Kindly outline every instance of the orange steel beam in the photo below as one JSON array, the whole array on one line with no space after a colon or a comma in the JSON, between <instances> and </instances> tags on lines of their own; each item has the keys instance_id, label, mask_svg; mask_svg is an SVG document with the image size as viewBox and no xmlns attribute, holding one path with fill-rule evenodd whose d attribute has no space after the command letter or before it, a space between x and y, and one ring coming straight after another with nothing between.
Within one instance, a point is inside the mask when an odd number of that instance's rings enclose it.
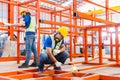
<instances>
[{"instance_id":1,"label":"orange steel beam","mask_svg":"<svg viewBox=\"0 0 120 80\"><path fill-rule=\"evenodd\" d=\"M49 76L44 77L37 78L34 80L54 80L53 77Z\"/></svg>"},{"instance_id":2,"label":"orange steel beam","mask_svg":"<svg viewBox=\"0 0 120 80\"><path fill-rule=\"evenodd\" d=\"M98 33L99 41L99 47L98 45L99 49L99 64L102 64L103 63L102 56L102 36L101 29L99 29L99 35Z\"/></svg>"},{"instance_id":3,"label":"orange steel beam","mask_svg":"<svg viewBox=\"0 0 120 80\"><path fill-rule=\"evenodd\" d=\"M5 24L2 22L0 22L0 26L3 25Z\"/></svg>"},{"instance_id":4,"label":"orange steel beam","mask_svg":"<svg viewBox=\"0 0 120 80\"><path fill-rule=\"evenodd\" d=\"M91 67L85 68L80 69L80 71L91 70L92 69L104 67L111 66L117 65L114 63L110 64L108 64L96 65Z\"/></svg>"},{"instance_id":5,"label":"orange steel beam","mask_svg":"<svg viewBox=\"0 0 120 80\"><path fill-rule=\"evenodd\" d=\"M1 57L0 60L0 62L12 61L21 60L25 60L25 57L18 57L20 58L16 57ZM32 59L32 58L31 57L31 59Z\"/></svg>"},{"instance_id":6,"label":"orange steel beam","mask_svg":"<svg viewBox=\"0 0 120 80\"><path fill-rule=\"evenodd\" d=\"M113 42L112 37L112 33L110 33L110 59L113 59L113 45L112 47Z\"/></svg>"},{"instance_id":7,"label":"orange steel beam","mask_svg":"<svg viewBox=\"0 0 120 80\"><path fill-rule=\"evenodd\" d=\"M88 75L86 74L88 73L84 74L82 78L80 79L83 80L100 80L100 76L97 74L90 75L88 76L84 76L84 75Z\"/></svg>"},{"instance_id":8,"label":"orange steel beam","mask_svg":"<svg viewBox=\"0 0 120 80\"><path fill-rule=\"evenodd\" d=\"M120 80L120 77L119 76L115 76L111 75L112 76L108 75L100 75L100 79L98 80Z\"/></svg>"},{"instance_id":9,"label":"orange steel beam","mask_svg":"<svg viewBox=\"0 0 120 80\"><path fill-rule=\"evenodd\" d=\"M87 39L88 35L87 37L87 29L84 29L84 42L83 40L84 47L83 45L84 49L83 47L85 56L84 61L86 63L88 63L88 55L87 51L88 51L87 41L88 37Z\"/></svg>"},{"instance_id":10,"label":"orange steel beam","mask_svg":"<svg viewBox=\"0 0 120 80\"><path fill-rule=\"evenodd\" d=\"M4 0L0 0L0 2L9 4L18 6L18 3L15 1Z\"/></svg>"},{"instance_id":11,"label":"orange steel beam","mask_svg":"<svg viewBox=\"0 0 120 80\"><path fill-rule=\"evenodd\" d=\"M39 21L40 17L40 10L41 10L39 6L40 2L40 0L37 0L37 19L38 31L38 44L37 44L38 56L39 58L41 48L40 45L40 32L41 34L40 29L40 25Z\"/></svg>"},{"instance_id":12,"label":"orange steel beam","mask_svg":"<svg viewBox=\"0 0 120 80\"><path fill-rule=\"evenodd\" d=\"M87 14L80 12L77 11L76 14L77 12L77 17L89 20L91 20L102 23L109 24L115 24L117 23L105 20L98 18L93 17Z\"/></svg>"},{"instance_id":13,"label":"orange steel beam","mask_svg":"<svg viewBox=\"0 0 120 80\"><path fill-rule=\"evenodd\" d=\"M92 58L94 58L94 46L90 46L92 47ZM94 45L94 35L92 33L92 45ZM93 31L92 30L92 32L93 32Z\"/></svg>"},{"instance_id":14,"label":"orange steel beam","mask_svg":"<svg viewBox=\"0 0 120 80\"><path fill-rule=\"evenodd\" d=\"M109 0L105 0L106 6L106 20L109 21Z\"/></svg>"},{"instance_id":15,"label":"orange steel beam","mask_svg":"<svg viewBox=\"0 0 120 80\"><path fill-rule=\"evenodd\" d=\"M18 27L17 36L17 58L19 59L20 57L20 45L21 47L20 42L20 30L19 32L20 28L21 27ZM19 14L20 12L19 7L18 9L18 15L21 15ZM17 60L18 65L20 62L20 61L21 60ZM20 18L18 18L18 22L20 22Z\"/></svg>"},{"instance_id":16,"label":"orange steel beam","mask_svg":"<svg viewBox=\"0 0 120 80\"><path fill-rule=\"evenodd\" d=\"M77 26L76 27L81 29L85 29L85 27L73 25L74 24L67 24L59 22L55 22L46 20L39 20L40 23L52 24L62 26L73 27Z\"/></svg>"},{"instance_id":17,"label":"orange steel beam","mask_svg":"<svg viewBox=\"0 0 120 80\"><path fill-rule=\"evenodd\" d=\"M34 77L34 74L32 73L29 73L25 74L13 75L9 76L9 77L18 79L22 80L20 79L30 78Z\"/></svg>"},{"instance_id":18,"label":"orange steel beam","mask_svg":"<svg viewBox=\"0 0 120 80\"><path fill-rule=\"evenodd\" d=\"M117 24L112 24L108 25L110 24L105 25L101 25L93 26L85 26L86 28L90 30L102 28L106 28L108 26L110 27L108 28L113 27L120 26L120 23L115 23Z\"/></svg>"},{"instance_id":19,"label":"orange steel beam","mask_svg":"<svg viewBox=\"0 0 120 80\"><path fill-rule=\"evenodd\" d=\"M77 0L73 0L73 11L76 12L77 10ZM77 37L78 36L74 35L74 54L76 54L76 48L75 44L77 43ZM74 18L73 20L73 24L75 24L76 26L74 26L75 33L76 31L77 33L77 18Z\"/></svg>"},{"instance_id":20,"label":"orange steel beam","mask_svg":"<svg viewBox=\"0 0 120 80\"><path fill-rule=\"evenodd\" d=\"M73 42L72 35L72 27L70 25L70 61L72 61L72 52L73 52L72 48L73 44L71 43ZM70 8L69 12L70 12L69 18L70 20L70 24L72 24L72 18L71 20L72 16L72 10L71 9L73 8Z\"/></svg>"},{"instance_id":21,"label":"orange steel beam","mask_svg":"<svg viewBox=\"0 0 120 80\"><path fill-rule=\"evenodd\" d=\"M36 1L38 0L28 0L30 1L25 1L21 3L18 3L18 6L25 5Z\"/></svg>"},{"instance_id":22,"label":"orange steel beam","mask_svg":"<svg viewBox=\"0 0 120 80\"><path fill-rule=\"evenodd\" d=\"M14 5L9 4L8 7L8 22L10 23L14 23L14 14L13 16L14 12ZM8 28L10 28L9 37L10 35L10 40L14 40L14 27L12 26ZM12 2L14 0L9 0Z\"/></svg>"},{"instance_id":23,"label":"orange steel beam","mask_svg":"<svg viewBox=\"0 0 120 80\"><path fill-rule=\"evenodd\" d=\"M120 63L119 60L119 48L118 43L119 45L119 41L118 38L119 40L118 36L119 38L118 33L118 27L115 27L115 42L116 54L116 64L119 64Z\"/></svg>"},{"instance_id":24,"label":"orange steel beam","mask_svg":"<svg viewBox=\"0 0 120 80\"><path fill-rule=\"evenodd\" d=\"M86 2L90 3L94 5L96 5L103 8L107 8L106 7L93 2L89 0L83 0ZM107 9L115 12L118 13L120 13L120 12L117 11L109 8Z\"/></svg>"}]
</instances>

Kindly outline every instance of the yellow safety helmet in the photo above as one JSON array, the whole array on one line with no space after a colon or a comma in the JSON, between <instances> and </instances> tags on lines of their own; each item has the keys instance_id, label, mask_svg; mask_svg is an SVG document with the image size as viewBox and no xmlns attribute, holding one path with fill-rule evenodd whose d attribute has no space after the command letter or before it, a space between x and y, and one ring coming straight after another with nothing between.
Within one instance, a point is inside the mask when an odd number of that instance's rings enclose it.
<instances>
[{"instance_id":1,"label":"yellow safety helmet","mask_svg":"<svg viewBox=\"0 0 120 80\"><path fill-rule=\"evenodd\" d=\"M26 10L20 10L20 14L22 14L24 12L29 12Z\"/></svg>"},{"instance_id":2,"label":"yellow safety helmet","mask_svg":"<svg viewBox=\"0 0 120 80\"><path fill-rule=\"evenodd\" d=\"M58 33L59 31L60 33L63 37L67 37L68 33L68 32L67 28L63 27L61 27L58 29Z\"/></svg>"}]
</instances>

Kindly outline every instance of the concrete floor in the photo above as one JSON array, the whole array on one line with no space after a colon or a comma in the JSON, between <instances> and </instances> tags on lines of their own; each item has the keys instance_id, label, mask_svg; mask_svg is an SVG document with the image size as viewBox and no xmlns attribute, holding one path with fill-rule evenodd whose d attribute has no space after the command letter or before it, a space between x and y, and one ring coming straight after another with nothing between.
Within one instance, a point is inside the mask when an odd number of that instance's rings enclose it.
<instances>
[{"instance_id":1,"label":"concrete floor","mask_svg":"<svg viewBox=\"0 0 120 80\"><path fill-rule=\"evenodd\" d=\"M1 62L0 65L0 73L6 72L17 71L31 69L37 69L37 67L32 67L19 69L18 66L22 64L23 61L22 60L20 64L16 64L18 63L15 61L11 61L9 62ZM100 67L102 68L97 68L89 70L81 71L82 72L89 73L104 74L111 75L115 75L119 76L120 74L120 67ZM87 68L94 66L95 65L81 64L75 64L76 68L80 70L80 69ZM62 70L67 71L73 71L73 69L71 65L63 65L62 68ZM80 58L74 58L73 60L74 62L77 61L75 62L82 61L85 59L83 57L78 57ZM68 59L65 64L68 64L70 62L69 59ZM51 67L48 69L53 69L53 67ZM95 61L97 61L96 59Z\"/></svg>"}]
</instances>

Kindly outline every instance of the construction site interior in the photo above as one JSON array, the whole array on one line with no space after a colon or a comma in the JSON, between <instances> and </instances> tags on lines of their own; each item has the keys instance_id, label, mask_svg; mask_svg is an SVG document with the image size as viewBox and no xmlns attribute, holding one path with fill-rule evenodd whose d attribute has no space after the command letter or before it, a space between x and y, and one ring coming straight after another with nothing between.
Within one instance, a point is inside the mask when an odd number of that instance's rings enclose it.
<instances>
[{"instance_id":1,"label":"construction site interior","mask_svg":"<svg viewBox=\"0 0 120 80\"><path fill-rule=\"evenodd\" d=\"M120 0L0 0L0 80L120 80L120 45ZM59 27L65 27L67 28L69 32L68 37L64 38L65 42L66 49L69 53L69 57L65 63L66 64L62 65L62 70L53 70L53 66L49 67L49 65L45 65L46 70L43 72L43 76L39 75L38 67L32 67L21 69L17 68L25 59L25 43L24 39L25 35L25 31L24 27L14 26L5 26L5 24L10 24L19 23L22 21L22 17L20 15L20 10L22 9L26 9L30 11L31 12L31 16L36 20L37 28L36 41L36 45L38 54L39 56L43 47L43 44L47 36L56 32ZM32 55L31 60L34 59Z\"/></svg>"}]
</instances>

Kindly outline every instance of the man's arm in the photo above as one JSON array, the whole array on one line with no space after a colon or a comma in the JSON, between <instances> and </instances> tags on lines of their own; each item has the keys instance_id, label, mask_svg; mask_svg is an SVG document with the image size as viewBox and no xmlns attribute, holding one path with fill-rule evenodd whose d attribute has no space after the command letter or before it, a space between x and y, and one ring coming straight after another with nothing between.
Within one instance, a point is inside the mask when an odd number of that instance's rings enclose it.
<instances>
[{"instance_id":1,"label":"man's arm","mask_svg":"<svg viewBox=\"0 0 120 80\"><path fill-rule=\"evenodd\" d=\"M25 26L25 22L21 22L23 23L18 23L12 24L8 23L4 23L4 26Z\"/></svg>"},{"instance_id":2,"label":"man's arm","mask_svg":"<svg viewBox=\"0 0 120 80\"><path fill-rule=\"evenodd\" d=\"M48 47L46 49L47 53L52 61L55 63L57 62L57 61L53 54L52 53L52 49Z\"/></svg>"}]
</instances>

